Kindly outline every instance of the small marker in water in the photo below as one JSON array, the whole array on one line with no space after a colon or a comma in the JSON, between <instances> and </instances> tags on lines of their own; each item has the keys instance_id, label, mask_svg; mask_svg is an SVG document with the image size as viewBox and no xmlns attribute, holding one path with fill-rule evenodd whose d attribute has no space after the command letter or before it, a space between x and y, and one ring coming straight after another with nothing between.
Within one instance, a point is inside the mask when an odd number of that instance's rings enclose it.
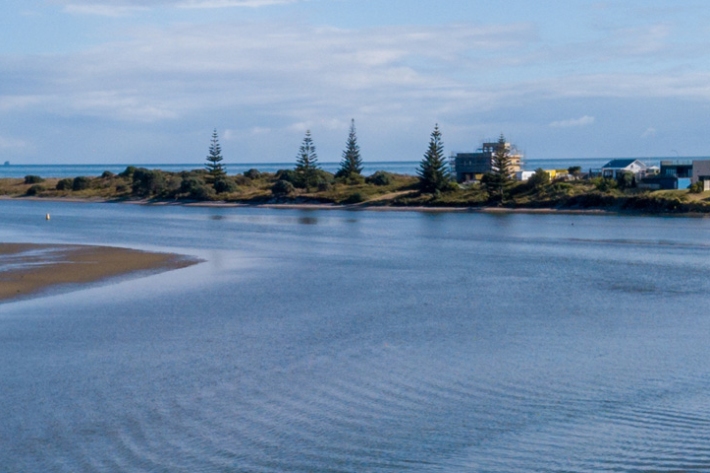
<instances>
[{"instance_id":1,"label":"small marker in water","mask_svg":"<svg viewBox=\"0 0 710 473\"><path fill-rule=\"evenodd\" d=\"M50 215L48 212L46 215L46 220L50 220Z\"/></svg>"}]
</instances>

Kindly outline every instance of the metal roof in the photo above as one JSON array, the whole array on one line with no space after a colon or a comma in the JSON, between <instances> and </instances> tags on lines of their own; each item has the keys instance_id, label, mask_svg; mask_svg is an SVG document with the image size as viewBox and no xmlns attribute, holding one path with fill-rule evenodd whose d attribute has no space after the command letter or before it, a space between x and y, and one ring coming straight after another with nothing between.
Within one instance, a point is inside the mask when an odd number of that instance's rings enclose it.
<instances>
[{"instance_id":1,"label":"metal roof","mask_svg":"<svg viewBox=\"0 0 710 473\"><path fill-rule=\"evenodd\" d=\"M603 168L608 168L623 169L627 167L638 160L636 159L614 159L607 163ZM639 161L639 163L645 167L645 165Z\"/></svg>"}]
</instances>

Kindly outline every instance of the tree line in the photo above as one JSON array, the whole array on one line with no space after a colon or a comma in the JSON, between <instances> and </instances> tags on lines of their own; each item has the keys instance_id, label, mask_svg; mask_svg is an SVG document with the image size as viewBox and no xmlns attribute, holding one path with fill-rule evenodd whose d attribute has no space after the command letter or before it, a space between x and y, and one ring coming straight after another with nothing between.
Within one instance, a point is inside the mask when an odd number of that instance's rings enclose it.
<instances>
[{"instance_id":1,"label":"tree line","mask_svg":"<svg viewBox=\"0 0 710 473\"><path fill-rule=\"evenodd\" d=\"M437 194L458 189L444 154L444 146L440 129L437 123L430 136L429 144L417 170L420 191L424 193ZM324 190L325 184L322 171L319 166L315 146L310 130L307 130L298 151L295 167L292 174L287 173L274 186L274 194L289 194L294 185L303 188L308 192L312 189ZM505 138L501 133L493 156L492 171L484 176L482 181L492 198L502 202L505 197L505 188L513 179L510 155ZM357 184L362 182L361 174L363 169L363 161L360 154L354 118L352 119L346 144L335 178L346 183ZM226 172L221 154L216 128L212 135L206 167L210 182L217 193L224 192Z\"/></svg>"}]
</instances>

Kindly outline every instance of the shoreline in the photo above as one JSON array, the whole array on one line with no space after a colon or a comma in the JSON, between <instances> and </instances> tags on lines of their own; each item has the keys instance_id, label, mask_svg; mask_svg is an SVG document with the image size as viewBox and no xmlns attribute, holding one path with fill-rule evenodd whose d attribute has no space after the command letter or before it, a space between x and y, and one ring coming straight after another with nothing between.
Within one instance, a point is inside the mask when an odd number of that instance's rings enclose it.
<instances>
[{"instance_id":1,"label":"shoreline","mask_svg":"<svg viewBox=\"0 0 710 473\"><path fill-rule=\"evenodd\" d=\"M473 207L410 205L393 205L383 204L379 200L377 204L365 202L354 204L344 204L297 202L289 203L206 201L173 200L80 198L74 197L43 197L23 196L15 197L3 195L0 200L16 200L34 202L60 202L94 204L117 204L163 206L175 205L189 207L246 208L305 210L335 210L389 212L453 213L523 214L552 215L615 215L647 217L680 217L699 218L710 217L710 213L701 212L659 211L649 211L615 208L583 208L523 207L505 207L491 206Z\"/></svg>"},{"instance_id":2,"label":"shoreline","mask_svg":"<svg viewBox=\"0 0 710 473\"><path fill-rule=\"evenodd\" d=\"M77 290L92 284L106 282L131 275L152 274L183 268L196 264L197 260L179 254L151 252L119 247L63 244L0 243L0 303L37 296L55 290Z\"/></svg>"},{"instance_id":3,"label":"shoreline","mask_svg":"<svg viewBox=\"0 0 710 473\"><path fill-rule=\"evenodd\" d=\"M14 200L38 202L97 203L156 206L175 206L217 208L255 208L305 210L336 210L359 211L394 212L449 213L525 214L552 215L601 215L687 217L695 218L710 217L709 213L695 212L642 211L626 209L580 208L522 207L508 207L486 206L479 207L469 206L437 206L370 204L366 202L354 204L310 203L259 203L216 201L158 200L142 199L116 199L60 197L0 196L0 201L7 200Z\"/></svg>"}]
</instances>

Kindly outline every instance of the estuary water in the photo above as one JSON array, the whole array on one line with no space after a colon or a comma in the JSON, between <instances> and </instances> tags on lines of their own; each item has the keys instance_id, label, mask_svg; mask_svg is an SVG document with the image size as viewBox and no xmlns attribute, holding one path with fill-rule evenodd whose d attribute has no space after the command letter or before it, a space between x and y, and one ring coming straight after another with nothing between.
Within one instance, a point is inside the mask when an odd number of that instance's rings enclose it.
<instances>
[{"instance_id":1,"label":"estuary water","mask_svg":"<svg viewBox=\"0 0 710 473\"><path fill-rule=\"evenodd\" d=\"M171 272L128 278L75 291L60 290L43 297L0 304L0 471L87 472L665 472L710 471L710 219L561 215L327 211L2 201L0 205L0 241L104 244L182 253L204 259L202 264Z\"/></svg>"}]
</instances>

